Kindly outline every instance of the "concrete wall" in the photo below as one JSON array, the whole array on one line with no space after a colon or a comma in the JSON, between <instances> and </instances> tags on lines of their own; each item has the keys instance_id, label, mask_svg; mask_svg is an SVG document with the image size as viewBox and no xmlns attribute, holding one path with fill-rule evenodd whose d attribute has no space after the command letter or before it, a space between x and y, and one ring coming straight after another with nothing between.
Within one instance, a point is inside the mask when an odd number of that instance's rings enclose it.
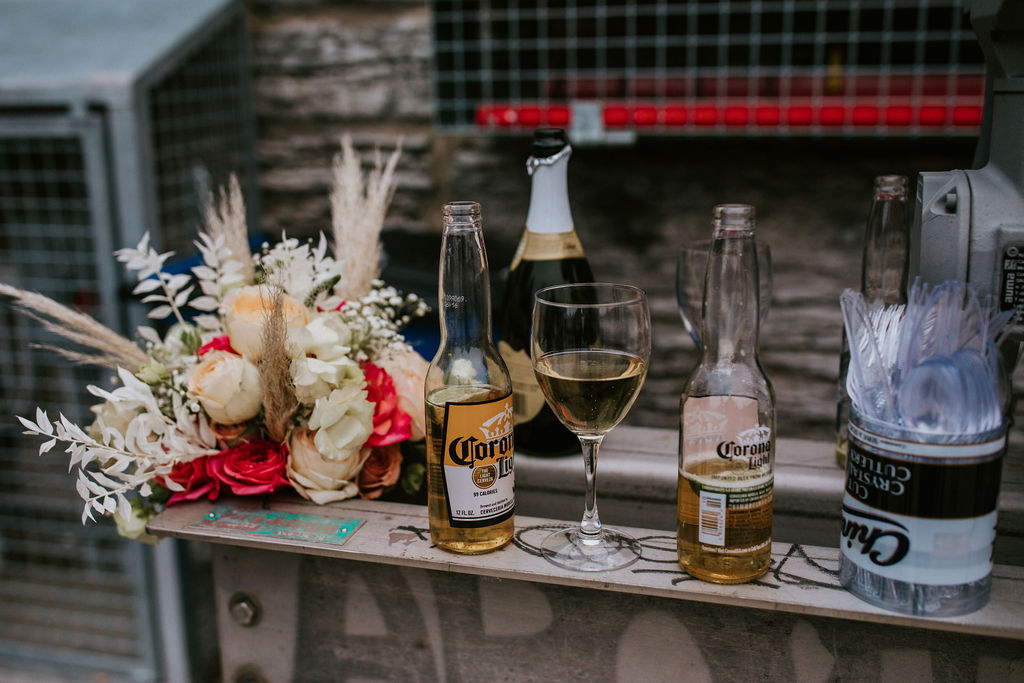
<instances>
[{"instance_id":1,"label":"concrete wall","mask_svg":"<svg viewBox=\"0 0 1024 683\"><path fill-rule=\"evenodd\" d=\"M858 286L861 242L875 175L970 167L974 141L676 139L652 138L628 147L578 148L571 163L570 190L577 227L599 279L627 281L648 289L655 323L655 355L647 383L627 422L637 425L675 427L679 394L697 355L679 320L674 299L675 252L682 241L709 236L711 206L725 201L755 203L759 216L759 234L773 249L775 284L773 307L761 334L762 359L776 390L781 434L788 436L831 439L841 325L837 296L847 286ZM453 198L481 200L493 271L506 265L525 218L529 186L523 165L528 149L526 138L449 137L436 134L431 127L430 5L422 2L297 0L250 0L265 229L305 235L328 227L329 162L342 132L349 130L368 155L376 144L388 151L400 136L404 139L399 185L386 228L414 247L398 254L422 274L435 270L440 204ZM431 274L421 294L434 295Z\"/></svg>"}]
</instances>

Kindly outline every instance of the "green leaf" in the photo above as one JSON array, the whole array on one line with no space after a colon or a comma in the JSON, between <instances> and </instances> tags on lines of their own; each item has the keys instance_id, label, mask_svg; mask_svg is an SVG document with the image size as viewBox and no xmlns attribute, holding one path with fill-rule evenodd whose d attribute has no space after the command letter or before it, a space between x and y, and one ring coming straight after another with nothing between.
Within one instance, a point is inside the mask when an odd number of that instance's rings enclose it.
<instances>
[{"instance_id":1,"label":"green leaf","mask_svg":"<svg viewBox=\"0 0 1024 683\"><path fill-rule=\"evenodd\" d=\"M400 480L400 485L403 491L409 495L413 495L419 492L424 486L426 469L423 463L410 463L404 470Z\"/></svg>"}]
</instances>

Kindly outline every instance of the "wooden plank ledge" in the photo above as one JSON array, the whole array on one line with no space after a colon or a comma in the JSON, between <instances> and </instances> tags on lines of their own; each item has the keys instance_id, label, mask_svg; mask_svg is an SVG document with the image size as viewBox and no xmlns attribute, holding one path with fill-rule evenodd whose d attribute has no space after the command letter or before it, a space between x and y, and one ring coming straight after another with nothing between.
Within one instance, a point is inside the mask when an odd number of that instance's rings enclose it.
<instances>
[{"instance_id":1,"label":"wooden plank ledge","mask_svg":"<svg viewBox=\"0 0 1024 683\"><path fill-rule=\"evenodd\" d=\"M470 557L440 550L430 543L426 507L357 499L319 507L288 493L262 499L226 497L214 502L202 501L171 506L149 522L148 530L155 535L218 544L514 580L692 601L981 636L1024 640L1024 568L1004 565L994 568L991 600L982 610L957 618L934 618L900 615L871 606L844 590L837 581L839 549L786 543L773 543L772 570L759 580L748 584L726 586L697 581L681 571L676 562L674 531L622 527L643 543L643 557L631 567L611 572L579 573L558 568L540 557L536 546L549 530L569 526L568 522L532 517L517 517L515 542L495 552ZM207 516L217 511L266 518L268 513L286 528L288 514L309 515L325 522L355 519L364 522L343 544L318 538L314 532L300 539L211 526ZM302 531L302 520L294 520L293 529Z\"/></svg>"}]
</instances>

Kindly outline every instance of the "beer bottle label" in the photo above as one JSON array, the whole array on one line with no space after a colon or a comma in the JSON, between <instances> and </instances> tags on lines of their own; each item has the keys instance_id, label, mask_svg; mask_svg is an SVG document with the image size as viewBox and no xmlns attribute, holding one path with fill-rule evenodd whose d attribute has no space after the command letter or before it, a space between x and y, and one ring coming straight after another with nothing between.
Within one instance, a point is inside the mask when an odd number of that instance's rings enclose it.
<instances>
[{"instance_id":1,"label":"beer bottle label","mask_svg":"<svg viewBox=\"0 0 1024 683\"><path fill-rule=\"evenodd\" d=\"M452 527L476 527L489 526L507 519L513 515L515 501L513 459L513 402L511 393L498 399L472 403L449 403L445 404L442 469L450 523Z\"/></svg>"},{"instance_id":2,"label":"beer bottle label","mask_svg":"<svg viewBox=\"0 0 1024 683\"><path fill-rule=\"evenodd\" d=\"M769 544L773 495L773 465L774 445L770 427L759 424L756 399L744 396L709 396L688 398L683 406L682 425L682 473L691 493L683 498L688 507L695 503L698 540L701 544L723 548L727 545L730 553L752 552Z\"/></svg>"},{"instance_id":3,"label":"beer bottle label","mask_svg":"<svg viewBox=\"0 0 1024 683\"><path fill-rule=\"evenodd\" d=\"M502 341L498 343L499 351L508 369L513 387L514 417L515 424L520 424L528 422L536 417L541 411L545 404L545 399L536 378L531 359L525 350L514 350L507 342Z\"/></svg>"}]
</instances>

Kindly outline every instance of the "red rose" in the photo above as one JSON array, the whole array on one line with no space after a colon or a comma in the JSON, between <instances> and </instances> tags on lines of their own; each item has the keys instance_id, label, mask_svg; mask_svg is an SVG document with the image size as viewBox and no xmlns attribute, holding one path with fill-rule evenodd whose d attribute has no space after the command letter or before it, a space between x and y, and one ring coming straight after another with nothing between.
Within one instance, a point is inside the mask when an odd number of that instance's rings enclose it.
<instances>
[{"instance_id":1,"label":"red rose","mask_svg":"<svg viewBox=\"0 0 1024 683\"><path fill-rule=\"evenodd\" d=\"M225 334L216 337L199 348L198 355L201 356L208 352L218 350L227 351L236 355L240 355L231 345L229 336Z\"/></svg>"},{"instance_id":2,"label":"red rose","mask_svg":"<svg viewBox=\"0 0 1024 683\"><path fill-rule=\"evenodd\" d=\"M364 499L374 499L380 497L388 487L394 486L398 481L401 473L402 457L399 445L390 445L385 447L373 448L371 454L364 464L357 481L360 492L360 497Z\"/></svg>"},{"instance_id":3,"label":"red rose","mask_svg":"<svg viewBox=\"0 0 1024 683\"><path fill-rule=\"evenodd\" d=\"M237 495L252 495L269 493L290 485L285 475L288 452L287 445L262 440L258 440L238 445L207 458L207 474L213 479L229 487L231 491Z\"/></svg>"},{"instance_id":4,"label":"red rose","mask_svg":"<svg viewBox=\"0 0 1024 683\"><path fill-rule=\"evenodd\" d=\"M410 438L412 432L410 416L399 407L398 398L392 377L383 369L371 362L367 361L360 364L367 383L368 400L375 404L373 420L373 431L365 444L372 447L392 445Z\"/></svg>"},{"instance_id":5,"label":"red rose","mask_svg":"<svg viewBox=\"0 0 1024 683\"><path fill-rule=\"evenodd\" d=\"M211 456L198 458L188 462L177 463L165 478L171 480L184 487L184 491L174 492L166 504L171 505L178 502L196 500L206 495L210 501L219 497L220 489L220 482L210 478L207 472L207 461Z\"/></svg>"}]
</instances>

